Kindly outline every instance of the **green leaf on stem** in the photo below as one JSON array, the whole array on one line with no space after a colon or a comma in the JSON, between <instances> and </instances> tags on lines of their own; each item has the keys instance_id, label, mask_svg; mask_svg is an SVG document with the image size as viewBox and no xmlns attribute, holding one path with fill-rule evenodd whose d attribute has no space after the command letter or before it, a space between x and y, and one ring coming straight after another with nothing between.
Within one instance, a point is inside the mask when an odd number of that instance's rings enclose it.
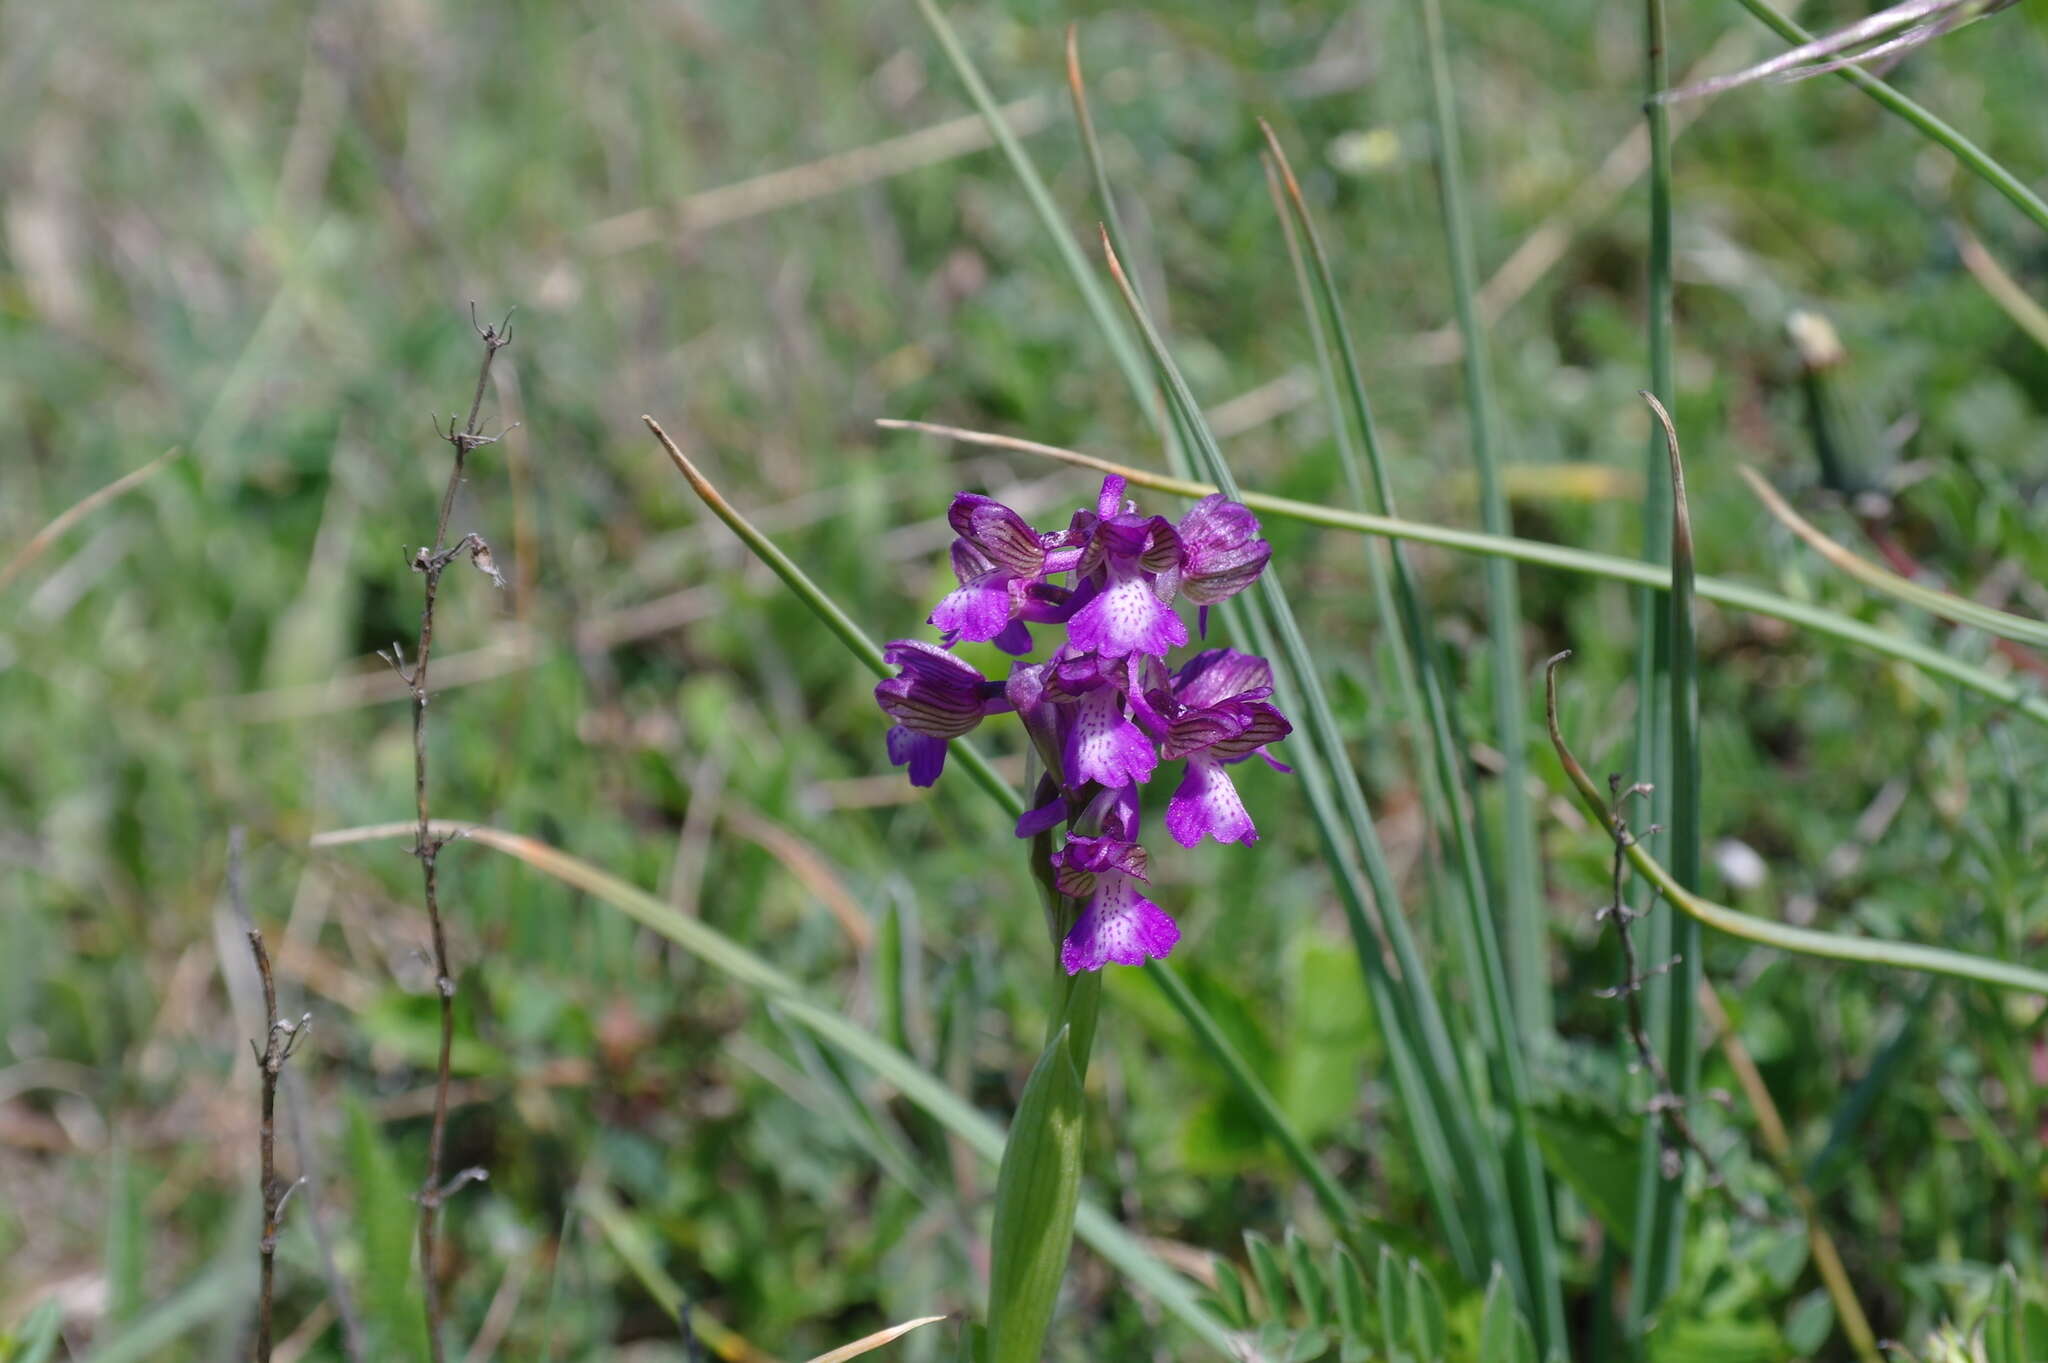
<instances>
[{"instance_id":1,"label":"green leaf on stem","mask_svg":"<svg viewBox=\"0 0 2048 1363\"><path fill-rule=\"evenodd\" d=\"M993 1233L989 1315L989 1363L1038 1363L1069 1255L1080 1188L1084 1118L1082 1084L1071 1050L1072 1028L1062 1027L1043 1053L1026 1084L1005 1148L998 1176Z\"/></svg>"}]
</instances>

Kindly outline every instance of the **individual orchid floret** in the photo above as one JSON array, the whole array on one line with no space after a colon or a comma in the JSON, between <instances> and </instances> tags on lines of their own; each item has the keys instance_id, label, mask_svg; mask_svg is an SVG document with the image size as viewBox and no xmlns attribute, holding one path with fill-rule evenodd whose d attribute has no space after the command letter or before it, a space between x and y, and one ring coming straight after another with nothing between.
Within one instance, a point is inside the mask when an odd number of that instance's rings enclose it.
<instances>
[{"instance_id":1,"label":"individual orchid floret","mask_svg":"<svg viewBox=\"0 0 2048 1363\"><path fill-rule=\"evenodd\" d=\"M1169 803L1165 820L1169 832L1181 846L1194 847L1206 835L1224 843L1256 841L1257 831L1224 766L1250 756L1291 733L1291 725L1267 699L1273 689L1270 666L1261 658L1216 648L1190 658L1175 675L1170 696L1162 697L1166 713L1160 755L1167 760L1186 758L1186 772Z\"/></svg>"},{"instance_id":2,"label":"individual orchid floret","mask_svg":"<svg viewBox=\"0 0 2048 1363\"><path fill-rule=\"evenodd\" d=\"M1259 525L1251 510L1218 494L1211 494L1185 513L1176 532L1184 549L1179 591L1199 607L1199 627L1205 636L1208 608L1240 592L1256 581L1270 557L1271 544L1257 537Z\"/></svg>"},{"instance_id":3,"label":"individual orchid floret","mask_svg":"<svg viewBox=\"0 0 2048 1363\"><path fill-rule=\"evenodd\" d=\"M1102 968L1105 964L1138 965L1169 954L1181 935L1173 920L1137 888L1146 880L1147 856L1137 843L1112 837L1074 836L1053 858L1059 892L1085 902L1082 911L1061 944L1061 964L1069 975Z\"/></svg>"},{"instance_id":4,"label":"individual orchid floret","mask_svg":"<svg viewBox=\"0 0 2048 1363\"><path fill-rule=\"evenodd\" d=\"M1160 657L1189 641L1186 626L1170 604L1181 582L1182 543L1172 524L1161 517L1144 518L1131 511L1103 517L1093 528L1077 568L1084 578L1100 577L1098 593L1075 611L1068 625L1070 648L1114 660L1135 655Z\"/></svg>"},{"instance_id":5,"label":"individual orchid floret","mask_svg":"<svg viewBox=\"0 0 2048 1363\"><path fill-rule=\"evenodd\" d=\"M1080 547L1068 543L1068 535L1041 535L1010 508L986 496L961 491L956 497L947 518L959 537L952 546L952 563L959 586L940 601L928 619L947 641L991 642L1015 656L1030 652L1033 643L1026 622L1064 619L1063 608L1071 592L1046 582L1047 576L1072 570L1081 555Z\"/></svg>"},{"instance_id":6,"label":"individual orchid floret","mask_svg":"<svg viewBox=\"0 0 2048 1363\"><path fill-rule=\"evenodd\" d=\"M947 742L971 731L988 715L1011 709L1003 684L986 679L976 668L936 645L914 640L897 640L884 647L884 661L902 669L898 675L876 684L875 693L878 706L897 723L887 737L892 764L908 766L913 785L932 786L943 769Z\"/></svg>"},{"instance_id":7,"label":"individual orchid floret","mask_svg":"<svg viewBox=\"0 0 2048 1363\"><path fill-rule=\"evenodd\" d=\"M1076 789L1090 782L1116 790L1148 782L1159 761L1152 742L1131 718L1126 692L1117 684L1124 669L1087 656L1055 661L1054 692L1074 698L1062 728L1062 767L1069 786Z\"/></svg>"}]
</instances>

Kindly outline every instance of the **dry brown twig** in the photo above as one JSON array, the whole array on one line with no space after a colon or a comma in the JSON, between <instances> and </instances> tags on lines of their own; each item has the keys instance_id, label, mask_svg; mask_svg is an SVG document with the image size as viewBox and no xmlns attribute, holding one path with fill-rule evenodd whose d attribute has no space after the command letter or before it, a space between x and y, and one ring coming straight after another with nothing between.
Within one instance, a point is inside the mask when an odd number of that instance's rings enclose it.
<instances>
[{"instance_id":1,"label":"dry brown twig","mask_svg":"<svg viewBox=\"0 0 2048 1363\"><path fill-rule=\"evenodd\" d=\"M473 303L470 320L484 348L468 418L460 426L452 415L444 429L436 421L435 432L452 447L455 456L440 504L433 543L415 552L410 565L423 579L423 606L413 662L409 670L400 644L383 656L405 683L412 699L417 837L412 851L422 866L423 895L432 941L432 961L440 1014L440 1037L426 1173L417 1197L420 1208L418 1241L429 1348L433 1363L444 1363L443 1306L436 1267L440 1206L462 1187L488 1177L483 1168L465 1168L444 1181L441 1169L446 1139L454 1027L455 986L439 898L438 856L455 834L436 834L430 816L426 722L436 605L442 573L464 554L499 587L505 586L486 541L473 530L447 544L448 527L470 453L496 442L505 432L487 437L480 432L481 409L494 358L512 340L510 314L496 326L478 323Z\"/></svg>"},{"instance_id":2,"label":"dry brown twig","mask_svg":"<svg viewBox=\"0 0 2048 1363\"><path fill-rule=\"evenodd\" d=\"M1642 782L1623 788L1620 775L1609 775L1611 822L1609 832L1614 844L1609 900L1595 915L1599 921L1613 923L1623 958L1623 981L1599 992L1602 997L1623 999L1626 1011L1626 1027L1640 1067L1651 1076L1654 1088L1644 1111L1659 1129L1660 1172L1667 1180L1683 1176L1685 1151L1691 1151L1698 1159L1711 1187L1724 1191L1741 1215L1755 1222L1768 1222L1771 1213L1761 1202L1730 1189L1716 1159L1699 1137L1655 1047L1651 1044L1640 997L1649 980L1677 965L1676 958L1644 970L1636 952L1631 928L1645 913L1630 906L1625 895L1627 852L1635 837L1625 820L1628 801L1650 794L1652 787ZM1549 696L1555 709L1554 685Z\"/></svg>"},{"instance_id":3,"label":"dry brown twig","mask_svg":"<svg viewBox=\"0 0 2048 1363\"><path fill-rule=\"evenodd\" d=\"M279 1074L310 1030L310 1012L294 1022L280 1017L273 967L260 930L254 927L248 911L243 875L244 831L239 826L230 831L227 875L229 898L236 919L244 925L261 982L265 1015L265 1040L260 1047L252 1040L250 1044L260 1074L261 1094L259 1137L259 1187L264 1216L259 1243L259 1287L255 1349L256 1363L269 1363L273 1349L273 1317L276 1247L285 1207L303 1179L283 1180L275 1170L275 1113Z\"/></svg>"}]
</instances>

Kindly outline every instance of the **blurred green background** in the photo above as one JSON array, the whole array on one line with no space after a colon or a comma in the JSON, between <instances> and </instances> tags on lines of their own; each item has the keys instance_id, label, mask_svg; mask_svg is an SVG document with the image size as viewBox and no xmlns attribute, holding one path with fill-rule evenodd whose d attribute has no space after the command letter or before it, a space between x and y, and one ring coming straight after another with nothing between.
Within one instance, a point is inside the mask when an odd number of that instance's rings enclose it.
<instances>
[{"instance_id":1,"label":"blurred green background","mask_svg":"<svg viewBox=\"0 0 2048 1363\"><path fill-rule=\"evenodd\" d=\"M308 853L311 832L410 816L409 711L376 651L418 628L411 553L428 535L448 456L428 422L467 404L478 355L467 307L517 315L484 410L519 427L476 458L452 527L488 537L510 585L451 570L442 597L433 727L435 810L551 841L695 912L891 1036L989 1111L1008 1112L1043 1027L1043 929L1021 848L980 801L911 791L887 765L868 678L692 498L637 420L649 411L875 635L914 634L947 575L943 513L954 486L990 490L1051 521L1093 494L1078 473L875 430L877 416L951 420L1156 465L1160 452L1031 213L910 3L453 4L422 0L57 6L0 4L0 558L84 494L174 445L183 458L67 535L0 599L0 1331L54 1297L72 1356L229 1358L240 1345L253 1257L255 981L222 890L228 827L248 826L250 906L279 953L286 1011L316 1018L293 1072L319 1185L294 1202L280 1261L280 1319L299 1357L340 1357L315 1225L371 1323L401 1318L436 1033L415 869L397 841ZM799 1359L899 1318L972 1307L993 1177L872 1080L616 913L508 860L456 844L441 863L463 989L450 1164L492 1173L452 1204L451 1319L502 1358L686 1358L660 1279L769 1357ZM1734 473L1754 463L1852 541L1855 522L1813 489L1818 400L1897 544L1958 589L2027 614L2045 609L2048 356L1971 273L1971 242L2038 298L2048 289L2041 233L1853 89L1829 79L1681 106L1677 163L1678 394L1702 569L1822 600L2005 668L2021 663L1865 597L1779 533ZM1316 0L1128 6L976 3L951 10L1081 233L1096 217L1061 83L1063 27L1078 21L1107 152L1145 280L1247 486L1316 499L1340 488L1287 260L1256 157L1258 116L1275 122L1337 251L1407 516L1476 524L1413 8ZM2041 933L2040 733L1921 676L1758 619L1707 609L1701 625L1708 831L1722 896L1775 916L2021 956ZM1634 554L1645 424L1639 14L1589 0L1448 4L1518 533ZM2042 1072L2031 1011L1971 992L1719 943L1707 962L1780 1105L1881 1334L1924 1329L1998 1259L2038 1268L2043 1247ZM1429 1218L1375 1059L1378 1043L1297 793L1264 771L1245 781L1263 842L1155 858L1157 893L1187 931L1174 959L1371 1213L1428 1244ZM1094 1075L1089 1172L1107 1206L1191 1267L1251 1229L1319 1228L1316 1208L1159 997L1113 972ZM1540 1069L1564 1145L1628 1138L1613 954L1593 920L1608 849L1566 803L1531 713L1531 769L1543 779L1560 1045ZM1355 543L1274 524L1275 561L1309 622L1425 938L1436 906L1413 768ZM1895 78L2035 185L2048 158L2048 10L2024 5L1909 58ZM1750 1225L1710 1199L1677 1312L1721 1358L1800 1356L1795 1312L1814 1287L1796 1227ZM1625 589L1524 569L1528 660L1573 646L1566 717L1590 763L1626 763L1635 630ZM1053 1336L1055 1358L1174 1358L1177 1336L1082 1250ZM1734 3L1674 4L1674 69L1727 70L1778 48ZM1436 550L1416 555L1445 632L1481 637L1477 566ZM1832 320L1847 360L1811 379L1786 333L1801 308ZM1741 1106L1701 1118L1736 1170L1760 1159ZM1483 652L1450 649L1474 730L1484 731ZM876 987L891 949L909 963L909 1007ZM951 1349L942 1326L897 1347L913 1360ZM1808 4L1810 27L1859 12Z\"/></svg>"}]
</instances>

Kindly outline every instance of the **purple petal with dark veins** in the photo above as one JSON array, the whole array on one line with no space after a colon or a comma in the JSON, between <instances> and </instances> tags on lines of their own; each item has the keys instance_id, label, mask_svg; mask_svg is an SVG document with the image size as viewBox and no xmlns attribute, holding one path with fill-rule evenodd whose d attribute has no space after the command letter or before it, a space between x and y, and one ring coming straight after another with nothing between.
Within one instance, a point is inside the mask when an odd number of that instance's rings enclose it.
<instances>
[{"instance_id":1,"label":"purple petal with dark veins","mask_svg":"<svg viewBox=\"0 0 2048 1363\"><path fill-rule=\"evenodd\" d=\"M996 564L1017 577L1035 577L1044 570L1045 550L1038 534L1013 510L992 498L967 492L957 493L948 515L949 523L963 539L971 541Z\"/></svg>"},{"instance_id":2,"label":"purple petal with dark veins","mask_svg":"<svg viewBox=\"0 0 2048 1363\"><path fill-rule=\"evenodd\" d=\"M1175 673L1173 687L1175 696L1183 705L1205 707L1236 699L1263 699L1271 693L1273 682L1271 666L1265 659L1226 648L1203 651L1186 660Z\"/></svg>"},{"instance_id":3,"label":"purple petal with dark veins","mask_svg":"<svg viewBox=\"0 0 2048 1363\"><path fill-rule=\"evenodd\" d=\"M1107 787L1120 787L1148 781L1158 761L1150 740L1123 713L1123 695L1111 687L1100 687L1083 695L1075 707L1073 726L1066 740L1063 763L1070 788L1093 780Z\"/></svg>"},{"instance_id":4,"label":"purple petal with dark veins","mask_svg":"<svg viewBox=\"0 0 2048 1363\"><path fill-rule=\"evenodd\" d=\"M1196 504L1184 516L1177 530L1183 547L1182 593L1198 605L1210 605L1236 594L1257 579L1270 557L1270 544L1257 538L1258 520L1246 507L1213 493Z\"/></svg>"},{"instance_id":5,"label":"purple petal with dark veins","mask_svg":"<svg viewBox=\"0 0 2048 1363\"><path fill-rule=\"evenodd\" d=\"M1207 835L1222 843L1256 841L1258 835L1251 819L1226 771L1209 754L1190 757L1185 774L1170 800L1164 820L1170 834L1182 847L1194 847Z\"/></svg>"},{"instance_id":6,"label":"purple petal with dark veins","mask_svg":"<svg viewBox=\"0 0 2048 1363\"><path fill-rule=\"evenodd\" d=\"M1135 966L1169 954L1180 937L1179 930L1171 918L1158 906L1144 897L1129 877L1114 873L1101 874L1092 897L1061 945L1061 962L1070 975L1112 964Z\"/></svg>"},{"instance_id":7,"label":"purple petal with dark veins","mask_svg":"<svg viewBox=\"0 0 2048 1363\"><path fill-rule=\"evenodd\" d=\"M1135 573L1113 573L1110 583L1068 622L1071 646L1115 659L1135 653L1160 656L1189 642L1185 624L1171 607L1160 601L1143 578Z\"/></svg>"},{"instance_id":8,"label":"purple petal with dark veins","mask_svg":"<svg viewBox=\"0 0 2048 1363\"><path fill-rule=\"evenodd\" d=\"M1269 744L1281 741L1291 732L1291 725L1275 707L1263 702L1239 703L1246 704L1250 713L1244 726L1237 732L1210 745L1209 754L1219 761L1235 761L1251 755Z\"/></svg>"},{"instance_id":9,"label":"purple petal with dark veins","mask_svg":"<svg viewBox=\"0 0 2048 1363\"><path fill-rule=\"evenodd\" d=\"M899 725L891 728L887 735L887 747L892 765L908 766L910 781L915 787L931 787L943 770L947 747L947 740L915 732Z\"/></svg>"}]
</instances>

